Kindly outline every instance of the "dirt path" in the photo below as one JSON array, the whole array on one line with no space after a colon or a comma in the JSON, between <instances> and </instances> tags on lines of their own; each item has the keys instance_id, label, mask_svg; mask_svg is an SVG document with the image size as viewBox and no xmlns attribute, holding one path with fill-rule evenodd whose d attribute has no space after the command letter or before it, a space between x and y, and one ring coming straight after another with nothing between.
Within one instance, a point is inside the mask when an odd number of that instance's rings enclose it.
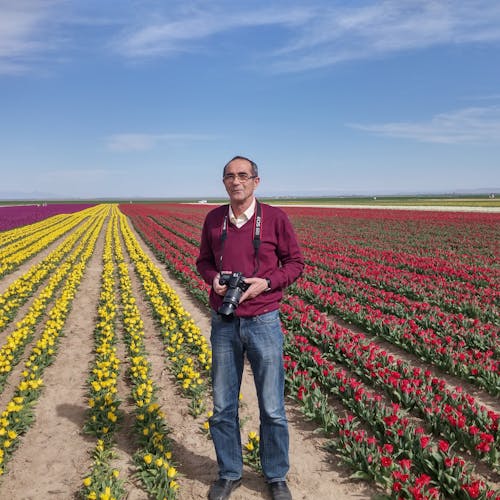
<instances>
[{"instance_id":1,"label":"dirt path","mask_svg":"<svg viewBox=\"0 0 500 500\"><path fill-rule=\"evenodd\" d=\"M35 408L35 423L22 439L0 482L0 498L9 500L74 499L83 477L89 470L91 452L96 441L82 432L86 414L86 382L90 363L93 358L93 334L99 293L104 235L103 230L79 288L66 324L55 363L47 368L43 377L45 388ZM200 499L207 498L208 488L217 475L217 465L212 443L200 430L204 417L194 419L188 412L188 401L180 395L174 380L166 369L162 345L148 307L140 291L140 285L130 267L134 293L144 322L147 348L152 366L152 376L160 390L158 396L171 430L174 458L179 464L180 500ZM290 424L290 442L291 464L289 483L295 499L369 499L376 491L367 485L349 481L350 470L339 465L333 455L321 449L324 439L313 433L314 426L305 422L295 406L287 405ZM119 387L122 408L126 413L123 430L117 435L118 464L127 483L128 500L140 500L148 497L135 483L131 457L134 451L134 443L131 437L132 408L127 403L129 389L123 375L127 366L124 362ZM142 245L145 251L157 265L166 281L179 295L183 305L205 335L209 337L210 325L208 312L201 308L167 272L146 247ZM258 409L251 371L247 365L242 385L243 405L241 413L245 424L242 431L242 440L246 443L248 431L258 430ZM270 499L263 478L246 467L243 484L231 497L237 500L255 498ZM30 265L42 259L41 255L30 260ZM5 282L0 280L0 289L5 289ZM123 346L118 346L121 356L124 351ZM27 262L22 270L29 267Z\"/></svg>"}]
</instances>

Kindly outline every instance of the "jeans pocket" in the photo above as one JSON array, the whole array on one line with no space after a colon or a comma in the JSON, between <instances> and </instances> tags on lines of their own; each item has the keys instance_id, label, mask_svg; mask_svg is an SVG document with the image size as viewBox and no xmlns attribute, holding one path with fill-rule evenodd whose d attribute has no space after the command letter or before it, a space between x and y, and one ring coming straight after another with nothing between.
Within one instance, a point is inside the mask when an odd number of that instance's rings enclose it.
<instances>
[{"instance_id":1,"label":"jeans pocket","mask_svg":"<svg viewBox=\"0 0 500 500\"><path fill-rule=\"evenodd\" d=\"M279 325L280 324L279 317L279 312L280 311L276 310L265 314L259 315L254 318L256 322L265 325L272 325L276 323Z\"/></svg>"}]
</instances>

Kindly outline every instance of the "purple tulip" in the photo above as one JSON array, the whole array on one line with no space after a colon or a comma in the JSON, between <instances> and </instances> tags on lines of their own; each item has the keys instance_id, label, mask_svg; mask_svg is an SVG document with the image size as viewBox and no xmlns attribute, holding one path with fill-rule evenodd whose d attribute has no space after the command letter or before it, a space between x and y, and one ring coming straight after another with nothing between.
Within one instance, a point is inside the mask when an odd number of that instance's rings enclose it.
<instances>
[{"instance_id":1,"label":"purple tulip","mask_svg":"<svg viewBox=\"0 0 500 500\"><path fill-rule=\"evenodd\" d=\"M94 205L89 203L83 204L78 204L40 204L12 206L0 206L0 231L8 230L37 222L58 214L68 214L80 211Z\"/></svg>"}]
</instances>

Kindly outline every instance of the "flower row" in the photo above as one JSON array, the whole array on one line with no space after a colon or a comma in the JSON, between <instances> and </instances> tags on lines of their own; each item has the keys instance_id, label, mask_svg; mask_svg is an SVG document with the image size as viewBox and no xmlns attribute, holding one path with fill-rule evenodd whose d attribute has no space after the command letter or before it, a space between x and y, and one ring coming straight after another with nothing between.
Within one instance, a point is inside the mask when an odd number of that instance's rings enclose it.
<instances>
[{"instance_id":1,"label":"flower row","mask_svg":"<svg viewBox=\"0 0 500 500\"><path fill-rule=\"evenodd\" d=\"M59 204L46 204L6 206L0 207L0 231L7 231L21 226L32 225L35 223L60 214L70 214L94 206L91 204Z\"/></svg>"},{"instance_id":2,"label":"flower row","mask_svg":"<svg viewBox=\"0 0 500 500\"><path fill-rule=\"evenodd\" d=\"M101 211L95 218L92 225L88 227L86 232L77 246L64 262L53 273L48 282L35 299L22 319L17 322L16 327L6 338L4 343L0 348L0 390L3 390L7 379L14 366L19 362L26 344L33 338L38 324L61 287L70 279L74 270L79 268L80 263L86 252L90 243L95 240L101 229L104 215Z\"/></svg>"},{"instance_id":3,"label":"flower row","mask_svg":"<svg viewBox=\"0 0 500 500\"><path fill-rule=\"evenodd\" d=\"M408 363L389 355L375 343L369 341L361 334L356 334L330 322L326 316L296 297L290 297L282 308L282 320L285 326L296 331L300 331L324 352L328 359L332 359L345 365L363 379L382 388L387 395L406 408L417 410L436 434L440 433L481 457L497 468L500 460L498 449L500 441L499 425L500 415L475 401L473 397L459 388L453 391L447 388L444 380L434 376L430 371L413 367Z\"/></svg>"},{"instance_id":4,"label":"flower row","mask_svg":"<svg viewBox=\"0 0 500 500\"><path fill-rule=\"evenodd\" d=\"M86 265L94 250L98 235L105 219L101 216L98 220L99 225L87 241L85 248L72 270L50 312L40 337L33 348L27 360L19 382L13 396L0 416L0 472L4 473L5 463L11 458L12 454L19 442L20 436L24 434L30 426L34 419L34 405L41 393L43 385L42 375L46 367L52 363L57 353L58 342L61 335L77 289L83 277Z\"/></svg>"},{"instance_id":5,"label":"flower row","mask_svg":"<svg viewBox=\"0 0 500 500\"><path fill-rule=\"evenodd\" d=\"M162 334L162 340L165 345L165 351L171 362L170 366L183 391L191 400L191 412L195 415L201 414L204 410L204 394L207 389L207 381L211 368L211 353L207 341L189 315L184 309L177 294L166 283L158 270L144 252L135 239L128 227L122 224L122 232L127 248L135 267L146 295L151 305L154 316L161 326Z\"/></svg>"},{"instance_id":6,"label":"flower row","mask_svg":"<svg viewBox=\"0 0 500 500\"><path fill-rule=\"evenodd\" d=\"M135 430L139 446L134 456L138 475L149 494L155 498L175 499L179 486L176 480L177 476L177 471L172 459L171 443L168 436L169 432L164 413L156 400L157 388L150 375L151 369L144 343L144 334L143 323L132 290L132 286L127 264L125 263L121 248L120 236L122 236L128 250L133 243L127 239L130 235L126 221L122 214L117 213L116 222L114 229L114 244L115 256L118 268L123 316L124 338L130 364L128 372L132 385L132 396L135 406ZM133 256L129 253L134 265Z\"/></svg>"},{"instance_id":7,"label":"flower row","mask_svg":"<svg viewBox=\"0 0 500 500\"><path fill-rule=\"evenodd\" d=\"M196 295L197 299L208 305L208 301L206 300L208 287L197 272L194 263L194 256L193 251L196 247L149 219L141 218L134 218L133 222L137 231L148 245L160 261L163 262L176 278L189 288L191 295Z\"/></svg>"},{"instance_id":8,"label":"flower row","mask_svg":"<svg viewBox=\"0 0 500 500\"><path fill-rule=\"evenodd\" d=\"M112 466L111 462L115 455L113 447L115 433L122 418L122 413L119 409L120 404L117 387L120 362L116 354L116 335L117 303L115 277L115 267L113 259L113 210L111 219L108 223L106 231L103 255L103 269L101 277L101 285L94 337L94 349L95 355L88 379L88 416L84 428L85 432L96 437L97 441L93 451L93 460L90 473L83 479L83 487L80 493L85 499L94 500L104 497L111 499L123 498L124 492L123 482L120 478L120 471Z\"/></svg>"},{"instance_id":9,"label":"flower row","mask_svg":"<svg viewBox=\"0 0 500 500\"><path fill-rule=\"evenodd\" d=\"M356 298L330 291L330 287L306 281L304 278L293 287L297 294L325 311L338 316L344 320L361 326L366 330L386 338L395 344L413 353L448 372L452 373L484 388L493 395L498 394L500 389L500 362L494 358L494 351L490 349L485 351L467 348L463 342L453 342L450 336L443 337L435 333L432 329L419 327L413 319L400 318L390 314L383 313L380 309L358 302Z\"/></svg>"},{"instance_id":10,"label":"flower row","mask_svg":"<svg viewBox=\"0 0 500 500\"><path fill-rule=\"evenodd\" d=\"M309 262L308 275L330 280L345 277L354 298L357 280L360 290L370 290L377 306L394 307L419 334L430 329L423 322L433 321L438 333L472 325L479 335L471 341L479 354L494 344L494 333L498 318L493 305L498 293L498 273L495 269L495 219L481 216L468 217L431 215L429 223L417 214L383 214L373 211L336 211L326 216L327 210L301 209L288 209ZM341 309L349 306L353 297L314 287L320 283L311 283L305 292L302 279L291 289L287 301L282 307L282 321L295 334L301 332L328 363L338 362L347 367L374 389L353 384L353 393L343 399L340 387L336 394L348 408L362 403L382 411L378 399L389 397L402 406L397 416L382 413L384 436L366 438L359 429L349 429L349 420L339 428L339 435L358 461L369 465L371 454L377 452L380 459L375 470L390 476L394 494L400 490L416 497L424 491L431 496L441 488L445 491L454 485L446 476L452 468L459 489L452 490L461 498L490 498L492 493L482 481L473 479L461 458L449 455L448 445L467 454L474 454L494 469L498 466L498 414L482 405L460 387L449 388L442 378L394 357L363 335L344 329L307 302L316 303L320 309L333 302ZM198 251L196 242L207 207L168 205L149 207L128 205L124 208L143 238L181 274L185 274L184 282L191 287L194 264ZM427 471L413 464L410 471L393 455L388 454L386 445L395 446L385 435L391 421L402 433L398 449L409 450L417 433L405 437L402 423L406 411L410 419L423 419L424 437L429 437L423 457L445 477L431 479ZM394 344L398 342L398 322L387 323L388 314L372 307L370 321L360 324L369 331L379 324ZM492 239L483 248L476 245L466 246L465 235L474 233L477 222ZM466 290L470 307L464 307L461 317L449 313L455 309L444 304L448 300L460 302L459 288ZM473 365L470 380L497 374L496 364L488 371ZM307 402L310 413L325 406L328 396ZM452 351L444 341L438 355L453 360ZM439 231L448 232L451 243L440 248ZM432 286L433 280L442 280L443 301L439 302L439 289ZM410 277L423 278L417 296ZM311 350L295 357L303 356L315 365L315 353ZM342 260L342 269L332 266L331 254L336 251L335 260ZM465 329L451 332L460 343L459 335L468 335ZM350 313L367 307L360 299ZM195 291L206 304L206 289ZM426 310L432 311L433 318L418 317ZM437 343L440 336L428 332L432 341ZM486 380L486 385L496 387L495 380ZM429 349L429 363L437 354ZM438 324L441 312L445 318L443 326ZM458 241L464 244L463 253L457 246ZM398 288L398 280L401 275L402 289ZM329 411L323 420L327 427ZM382 271L378 283L376 271ZM485 298L483 316L481 298ZM356 448L358 439L364 448ZM362 275L363 265L366 272L366 280ZM326 299L318 301L318 294ZM411 231L400 231L407 226Z\"/></svg>"},{"instance_id":11,"label":"flower row","mask_svg":"<svg viewBox=\"0 0 500 500\"><path fill-rule=\"evenodd\" d=\"M85 218L94 214L103 208L97 206L77 213L66 216L57 216L56 224L51 218L40 223L40 231L35 231L29 226L21 228L20 233L20 237L11 243L0 248L0 277L12 271L28 259L68 232L82 222ZM9 238L9 233L2 235L2 241Z\"/></svg>"},{"instance_id":12,"label":"flower row","mask_svg":"<svg viewBox=\"0 0 500 500\"><path fill-rule=\"evenodd\" d=\"M400 500L407 499L414 499L418 500L447 498L496 500L500 498L484 480L474 478L470 470L466 470L466 477L462 475L465 463L461 458L449 454L451 447L444 441L432 444L427 435L413 443L415 450L426 450L425 468L431 475L423 471L412 458L406 458L404 454L397 452L394 445L363 428L361 420L348 410L340 416L329 405L329 395L321 390L318 384L307 370L297 370L295 365L286 361L287 377L287 387L291 396L299 403L306 418L317 421L330 438L326 448L339 457L355 471L351 478L360 479L371 479L393 498Z\"/></svg>"},{"instance_id":13,"label":"flower row","mask_svg":"<svg viewBox=\"0 0 500 500\"><path fill-rule=\"evenodd\" d=\"M346 276L357 282L377 287L388 292L392 292L421 303L435 305L446 311L482 319L484 321L491 321L495 316L495 298L499 292L492 287L482 287L476 286L470 282L455 280L440 272L434 267L434 273L424 273L419 269L409 269L396 265L373 259L367 259L364 253L356 256L354 249L344 249L338 242L335 246L331 243L326 247L320 245L312 248L309 244L304 244L304 252L308 261L316 268L322 268L336 275Z\"/></svg>"},{"instance_id":14,"label":"flower row","mask_svg":"<svg viewBox=\"0 0 500 500\"><path fill-rule=\"evenodd\" d=\"M378 442L383 444L386 455L387 467L398 458L405 458L412 463L416 472L429 475L443 494L456 498L465 487L478 480L475 476L472 465L453 453L448 441L441 439L436 443L431 435L425 432L425 428L409 418L408 413L395 403L387 404L384 399L370 391L364 383L326 359L318 348L310 344L304 336L288 333L286 340L286 351L290 358L285 364L289 373L289 385L297 385L296 378L300 384L297 390L297 398L303 402L310 398L305 406L316 405L319 399L307 392L321 387L327 394L333 394L367 426L371 429ZM302 384L304 376L314 382L309 389ZM328 416L328 405L320 406ZM339 423L330 417L327 421L332 424ZM491 490L485 483L483 489L487 491ZM339 431L334 425L330 425L334 431Z\"/></svg>"},{"instance_id":15,"label":"flower row","mask_svg":"<svg viewBox=\"0 0 500 500\"><path fill-rule=\"evenodd\" d=\"M359 304L367 304L382 311L383 313L412 321L422 328L431 328L434 333L443 337L448 336L455 342L462 342L469 348L476 348L480 350L495 349L499 345L497 329L492 323L484 322L479 319L467 317L462 314L452 313L442 310L439 306L430 304L424 300L415 300L392 290L387 290L379 283L373 285L357 278L353 278L320 266L306 266L304 277L308 280L324 286L332 292L344 295L348 298L353 297Z\"/></svg>"},{"instance_id":16,"label":"flower row","mask_svg":"<svg viewBox=\"0 0 500 500\"><path fill-rule=\"evenodd\" d=\"M95 222L93 218L88 218L55 249L47 257L30 267L28 271L12 282L6 290L0 296L0 331L4 329L20 307L24 304L33 293L41 284L67 257L75 245L90 229Z\"/></svg>"}]
</instances>

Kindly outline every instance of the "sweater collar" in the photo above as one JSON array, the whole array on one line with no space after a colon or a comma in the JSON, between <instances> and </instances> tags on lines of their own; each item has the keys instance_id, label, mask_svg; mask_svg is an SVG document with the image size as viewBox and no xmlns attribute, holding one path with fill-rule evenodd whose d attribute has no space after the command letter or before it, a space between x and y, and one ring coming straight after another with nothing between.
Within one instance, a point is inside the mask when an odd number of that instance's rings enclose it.
<instances>
[{"instance_id":1,"label":"sweater collar","mask_svg":"<svg viewBox=\"0 0 500 500\"><path fill-rule=\"evenodd\" d=\"M229 219L232 224L239 228L243 226L247 222L251 219L255 212L256 199L254 198L250 206L238 217L235 216L233 211L231 205L229 205Z\"/></svg>"}]
</instances>

